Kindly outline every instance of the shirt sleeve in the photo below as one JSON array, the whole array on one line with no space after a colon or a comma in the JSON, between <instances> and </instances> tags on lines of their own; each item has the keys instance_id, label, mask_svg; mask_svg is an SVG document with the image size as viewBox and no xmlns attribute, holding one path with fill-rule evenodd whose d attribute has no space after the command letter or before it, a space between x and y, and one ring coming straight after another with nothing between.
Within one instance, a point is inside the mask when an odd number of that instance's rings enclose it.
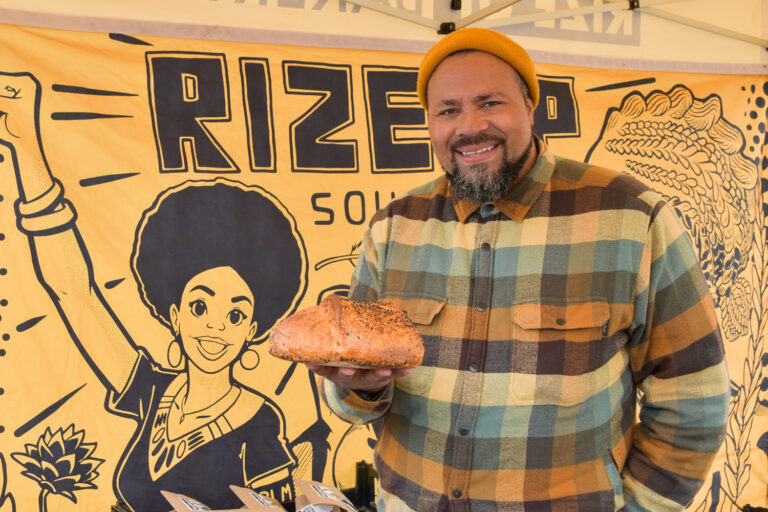
<instances>
[{"instance_id":1,"label":"shirt sleeve","mask_svg":"<svg viewBox=\"0 0 768 512\"><path fill-rule=\"evenodd\" d=\"M373 400L368 400L349 389L344 388L324 378L320 387L322 397L327 406L338 416L345 421L355 424L363 424L375 421L383 416L390 407L394 391L394 384L390 383L386 390ZM373 230L370 226L364 233L360 255L353 274L350 287L349 298L357 300L376 301L379 297L379 252L373 236Z\"/></svg>"},{"instance_id":2,"label":"shirt sleeve","mask_svg":"<svg viewBox=\"0 0 768 512\"><path fill-rule=\"evenodd\" d=\"M121 392L109 391L107 403L108 410L122 416L130 417L142 421L147 415L151 406L149 398L156 394L152 391L160 390L160 395L177 374L177 372L170 372L162 370L155 365L144 349L139 349L137 358L128 381Z\"/></svg>"},{"instance_id":3,"label":"shirt sleeve","mask_svg":"<svg viewBox=\"0 0 768 512\"><path fill-rule=\"evenodd\" d=\"M634 430L633 442L622 472L626 512L664 512L683 510L699 489L724 439L729 402L729 380L715 308L695 252L674 211L661 202L652 215L635 292L635 315L631 332L630 357L634 379L640 394L639 423Z\"/></svg>"}]
</instances>

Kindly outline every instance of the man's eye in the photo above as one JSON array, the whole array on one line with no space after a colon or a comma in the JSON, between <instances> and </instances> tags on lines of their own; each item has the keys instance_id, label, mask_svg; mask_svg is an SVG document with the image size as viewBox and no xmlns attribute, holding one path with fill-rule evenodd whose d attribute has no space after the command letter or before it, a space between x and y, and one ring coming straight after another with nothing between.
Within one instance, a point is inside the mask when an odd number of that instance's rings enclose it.
<instances>
[{"instance_id":1,"label":"man's eye","mask_svg":"<svg viewBox=\"0 0 768 512\"><path fill-rule=\"evenodd\" d=\"M235 310L230 311L228 315L229 322L234 326L238 325L245 319L245 314L241 311L237 309L233 309Z\"/></svg>"},{"instance_id":2,"label":"man's eye","mask_svg":"<svg viewBox=\"0 0 768 512\"><path fill-rule=\"evenodd\" d=\"M199 299L193 301L189 304L191 313L198 318L207 312L207 307L204 301Z\"/></svg>"},{"instance_id":3,"label":"man's eye","mask_svg":"<svg viewBox=\"0 0 768 512\"><path fill-rule=\"evenodd\" d=\"M438 116L443 116L450 115L456 113L456 109L450 108L452 109L445 109L438 112Z\"/></svg>"}]
</instances>

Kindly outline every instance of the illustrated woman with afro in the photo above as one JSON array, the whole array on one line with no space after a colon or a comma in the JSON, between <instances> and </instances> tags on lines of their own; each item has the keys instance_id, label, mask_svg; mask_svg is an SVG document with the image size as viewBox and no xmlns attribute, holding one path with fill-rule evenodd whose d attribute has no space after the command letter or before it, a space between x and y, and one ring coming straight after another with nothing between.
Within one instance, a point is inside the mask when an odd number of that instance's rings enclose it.
<instances>
[{"instance_id":1,"label":"illustrated woman with afro","mask_svg":"<svg viewBox=\"0 0 768 512\"><path fill-rule=\"evenodd\" d=\"M251 370L259 361L249 343L263 337L276 321L295 310L306 285L306 252L293 218L277 200L263 189L226 180L190 181L161 193L138 224L131 262L141 297L154 317L170 329L174 338L168 349L168 360L174 370L163 369L131 338L96 285L91 261L75 221L75 210L63 194L61 184L51 176L42 148L38 123L40 95L38 82L29 74L1 75L15 92L13 97L0 98L0 114L5 113L5 134L0 130L0 143L10 148L20 193L17 206L18 226L28 236L37 277L48 292L78 349L109 391L108 410L135 420L138 426L115 471L114 487L119 500L138 512L168 509L160 489L190 495L215 508L235 508L240 504L228 485L248 486L284 500L292 498L292 471L297 462L285 438L285 423L281 410L265 396L234 381L232 370L237 364Z\"/></svg>"}]
</instances>

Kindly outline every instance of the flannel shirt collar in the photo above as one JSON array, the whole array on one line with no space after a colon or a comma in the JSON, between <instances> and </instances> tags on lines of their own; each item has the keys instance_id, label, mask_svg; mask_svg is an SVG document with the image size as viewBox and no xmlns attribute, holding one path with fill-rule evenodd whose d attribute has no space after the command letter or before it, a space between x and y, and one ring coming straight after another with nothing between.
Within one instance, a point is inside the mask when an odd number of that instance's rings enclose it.
<instances>
[{"instance_id":1,"label":"flannel shirt collar","mask_svg":"<svg viewBox=\"0 0 768 512\"><path fill-rule=\"evenodd\" d=\"M555 157L546 143L536 136L535 141L538 151L538 157L530 171L522 181L510 189L506 195L492 203L496 208L512 220L519 222L523 220L532 206L539 197L547 185L553 173L555 165ZM476 211L483 205L457 198L451 186L450 188L450 196L459 221L463 223Z\"/></svg>"}]
</instances>

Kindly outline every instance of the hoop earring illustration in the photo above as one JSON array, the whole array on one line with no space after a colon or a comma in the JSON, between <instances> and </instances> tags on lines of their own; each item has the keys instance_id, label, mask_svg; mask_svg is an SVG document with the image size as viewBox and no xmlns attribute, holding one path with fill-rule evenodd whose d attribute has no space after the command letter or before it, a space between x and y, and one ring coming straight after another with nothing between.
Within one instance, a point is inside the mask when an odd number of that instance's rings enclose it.
<instances>
[{"instance_id":1,"label":"hoop earring illustration","mask_svg":"<svg viewBox=\"0 0 768 512\"><path fill-rule=\"evenodd\" d=\"M260 361L260 356L254 349L249 348L244 351L240 357L240 365L246 370L253 370L259 365Z\"/></svg>"},{"instance_id":2,"label":"hoop earring illustration","mask_svg":"<svg viewBox=\"0 0 768 512\"><path fill-rule=\"evenodd\" d=\"M176 338L168 345L167 355L167 359L170 366L175 369L181 367L183 359L183 355L181 347L181 343Z\"/></svg>"}]
</instances>

